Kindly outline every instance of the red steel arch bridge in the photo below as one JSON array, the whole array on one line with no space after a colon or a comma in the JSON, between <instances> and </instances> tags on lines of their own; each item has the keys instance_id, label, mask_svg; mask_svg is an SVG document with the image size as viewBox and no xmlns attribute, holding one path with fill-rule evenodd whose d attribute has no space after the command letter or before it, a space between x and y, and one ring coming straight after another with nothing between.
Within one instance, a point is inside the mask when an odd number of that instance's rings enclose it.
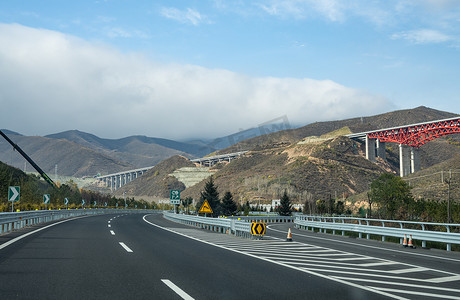
<instances>
[{"instance_id":1,"label":"red steel arch bridge","mask_svg":"<svg viewBox=\"0 0 460 300\"><path fill-rule=\"evenodd\" d=\"M400 163L400 176L402 177L420 170L420 159L419 148L427 142L446 135L460 133L460 117L453 118L438 120L421 123L371 131L346 135L348 137L352 139L365 140L366 146L366 158L374 162L378 156L385 160L385 142L393 142L399 144Z\"/></svg>"}]
</instances>

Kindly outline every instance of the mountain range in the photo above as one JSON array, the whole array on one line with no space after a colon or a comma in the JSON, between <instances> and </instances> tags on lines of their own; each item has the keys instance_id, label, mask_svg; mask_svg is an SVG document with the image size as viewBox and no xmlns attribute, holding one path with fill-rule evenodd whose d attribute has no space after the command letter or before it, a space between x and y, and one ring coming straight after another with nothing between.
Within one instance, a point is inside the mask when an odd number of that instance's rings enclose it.
<instances>
[{"instance_id":1,"label":"mountain range","mask_svg":"<svg viewBox=\"0 0 460 300\"><path fill-rule=\"evenodd\" d=\"M169 175L176 169L193 166L186 158L200 157L212 153L216 154L235 152L243 150L249 151L243 158L215 166L213 171L216 182L222 191L231 190L238 199L273 198L283 189L288 189L299 198L306 196L306 192L313 197L328 198L331 194L348 195L364 192L370 181L384 172L396 172L399 167L398 149L396 144L387 143L387 161L374 164L364 160L362 145L340 136L353 132L359 132L455 117L455 113L440 111L421 106L413 109L402 110L371 116L325 122L318 122L292 129L282 120L211 141L201 141L179 142L171 140L141 136L134 136L118 139L104 139L88 133L74 130L43 136L25 136L9 130L2 130L32 158L51 177L55 172L59 175L79 177L102 175L143 167L157 166L139 178L116 192L121 193L125 191L131 196L154 198L164 198L171 186L182 188L184 196L199 197L204 181L188 188ZM455 159L460 152L460 135L449 135L421 146L421 168L427 169L450 159ZM27 171L34 171L17 152L16 154L5 140L0 140L0 161Z\"/></svg>"},{"instance_id":2,"label":"mountain range","mask_svg":"<svg viewBox=\"0 0 460 300\"><path fill-rule=\"evenodd\" d=\"M219 193L232 192L236 201L278 199L283 191L287 191L297 201L337 198L346 198L365 192L369 187L370 182L385 172L399 174L399 145L394 143L386 143L387 161L379 160L373 163L365 159L365 150L363 144L344 137L347 133L367 131L382 128L387 128L454 117L459 115L452 113L439 111L424 107L418 107L414 109L396 111L370 117L313 123L300 128L280 131L244 140L217 153L229 153L244 150L248 151L243 157L229 162L223 162L213 167L214 181L218 188ZM176 165L178 169L186 166L185 162L177 164L180 159L176 157L165 161L160 165L144 174L139 180L135 180L116 191L117 196L126 193L130 196L149 199L165 198L171 185L179 186L174 177L172 168L162 170L162 166ZM457 166L460 158L460 134L455 134L436 139L420 147L422 171L430 173L430 169L441 164L445 169L447 165ZM197 200L204 187L206 179L188 188L183 187L182 197L189 196ZM423 193L417 195L422 198Z\"/></svg>"},{"instance_id":3,"label":"mountain range","mask_svg":"<svg viewBox=\"0 0 460 300\"><path fill-rule=\"evenodd\" d=\"M76 130L71 130L44 136L25 136L19 133L6 129L1 130L26 153L47 173L51 176L55 174L63 176L83 177L109 174L127 170L153 166L170 157L180 155L189 158L197 158L227 147L244 139L288 128L289 124L274 120L268 123L260 125L256 128L247 129L231 135L210 140L206 139L181 142L168 139L150 137L137 135L118 139L105 139L92 134ZM0 160L12 166L27 171L35 171L19 154L14 152L12 146L6 141L0 138Z\"/></svg>"}]
</instances>

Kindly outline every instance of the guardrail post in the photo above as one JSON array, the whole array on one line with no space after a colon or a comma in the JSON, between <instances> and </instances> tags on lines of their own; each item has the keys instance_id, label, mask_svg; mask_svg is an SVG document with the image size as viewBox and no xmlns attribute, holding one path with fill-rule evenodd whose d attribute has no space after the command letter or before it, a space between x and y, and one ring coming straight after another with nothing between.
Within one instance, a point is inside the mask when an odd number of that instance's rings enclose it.
<instances>
[{"instance_id":1,"label":"guardrail post","mask_svg":"<svg viewBox=\"0 0 460 300\"><path fill-rule=\"evenodd\" d=\"M403 237L400 237L400 243L402 246L403 242ZM402 228L403 230L403 227L402 222L399 222L401 230Z\"/></svg>"},{"instance_id":2,"label":"guardrail post","mask_svg":"<svg viewBox=\"0 0 460 300\"><path fill-rule=\"evenodd\" d=\"M450 251L451 251L451 243L447 243L447 249L445 250ZM445 225L446 229L447 229L447 233L450 233L450 229L449 225Z\"/></svg>"},{"instance_id":3,"label":"guardrail post","mask_svg":"<svg viewBox=\"0 0 460 300\"><path fill-rule=\"evenodd\" d=\"M366 239L370 239L370 234L368 233L367 232ZM370 221L366 220L366 225L369 226L369 222Z\"/></svg>"},{"instance_id":4,"label":"guardrail post","mask_svg":"<svg viewBox=\"0 0 460 300\"><path fill-rule=\"evenodd\" d=\"M362 236L362 232L359 232L359 237L361 240ZM361 222L360 218L358 221L360 226L362 225Z\"/></svg>"},{"instance_id":5,"label":"guardrail post","mask_svg":"<svg viewBox=\"0 0 460 300\"><path fill-rule=\"evenodd\" d=\"M383 234L381 238L383 243L384 241L385 243L385 237ZM385 227L385 225L383 221L382 222L382 227Z\"/></svg>"},{"instance_id":6,"label":"guardrail post","mask_svg":"<svg viewBox=\"0 0 460 300\"><path fill-rule=\"evenodd\" d=\"M422 240L422 248L426 248L426 241L424 240ZM425 231L425 227L424 224L421 224L422 230Z\"/></svg>"}]
</instances>

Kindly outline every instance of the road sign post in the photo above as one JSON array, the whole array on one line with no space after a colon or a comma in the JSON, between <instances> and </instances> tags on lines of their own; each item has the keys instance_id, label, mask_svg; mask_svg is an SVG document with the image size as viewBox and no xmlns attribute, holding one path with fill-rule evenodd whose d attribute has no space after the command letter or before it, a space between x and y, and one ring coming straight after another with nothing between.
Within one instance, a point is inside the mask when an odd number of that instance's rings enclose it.
<instances>
[{"instance_id":1,"label":"road sign post","mask_svg":"<svg viewBox=\"0 0 460 300\"><path fill-rule=\"evenodd\" d=\"M170 204L174 205L174 210L176 213L176 205L180 205L180 190L174 189L175 190L170 190Z\"/></svg>"},{"instance_id":2,"label":"road sign post","mask_svg":"<svg viewBox=\"0 0 460 300\"><path fill-rule=\"evenodd\" d=\"M50 204L50 194L44 194L43 197L43 202L45 205L45 210L47 209L47 205Z\"/></svg>"},{"instance_id":3,"label":"road sign post","mask_svg":"<svg viewBox=\"0 0 460 300\"><path fill-rule=\"evenodd\" d=\"M12 202L12 213L14 210L14 202L18 202L20 199L20 187L18 186L9 186L8 193L8 201Z\"/></svg>"},{"instance_id":4,"label":"road sign post","mask_svg":"<svg viewBox=\"0 0 460 300\"><path fill-rule=\"evenodd\" d=\"M251 225L251 234L262 237L261 236L265 235L266 228L266 224L265 223L257 222L253 222Z\"/></svg>"},{"instance_id":5,"label":"road sign post","mask_svg":"<svg viewBox=\"0 0 460 300\"><path fill-rule=\"evenodd\" d=\"M213 212L211 207L208 201L205 199L199 211L197 212L202 213L204 213L206 218L207 214L207 213L211 213L212 214Z\"/></svg>"}]
</instances>

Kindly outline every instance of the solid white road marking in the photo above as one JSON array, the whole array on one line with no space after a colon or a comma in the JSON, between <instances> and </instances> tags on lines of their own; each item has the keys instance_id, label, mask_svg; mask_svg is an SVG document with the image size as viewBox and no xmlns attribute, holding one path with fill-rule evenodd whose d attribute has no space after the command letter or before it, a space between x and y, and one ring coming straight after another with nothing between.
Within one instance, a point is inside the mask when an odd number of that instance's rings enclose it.
<instances>
[{"instance_id":1,"label":"solid white road marking","mask_svg":"<svg viewBox=\"0 0 460 300\"><path fill-rule=\"evenodd\" d=\"M346 277L334 276L335 278L339 278L349 280L353 280L363 282L367 282L380 284L384 283L386 285L394 285L401 286L401 282L397 282L385 281L383 282L379 280L375 280L359 277L361 278ZM445 288L440 287L423 285L417 284L410 284L405 282L403 287L411 287L423 289L438 290L442 291L455 292L459 293L460 291L459 289ZM420 280L417 280L417 282L420 282ZM423 281L429 281L427 280L421 280ZM399 279L401 278L396 278Z\"/></svg>"},{"instance_id":2,"label":"solid white road marking","mask_svg":"<svg viewBox=\"0 0 460 300\"><path fill-rule=\"evenodd\" d=\"M388 293L384 291L380 291L363 286L359 284L356 284L339 279L333 277L318 273L305 269L282 263L245 252L230 248L210 242L181 233L168 228L166 228L146 220L147 215L144 215L143 220L147 223L158 228L186 237L190 239L194 240L210 245L223 249L224 249L258 259L279 265L292 269L296 270L310 274L323 278L338 282L361 289L365 290L389 297L395 299L404 300L408 300L406 298Z\"/></svg>"},{"instance_id":3,"label":"solid white road marking","mask_svg":"<svg viewBox=\"0 0 460 300\"><path fill-rule=\"evenodd\" d=\"M133 252L129 247L122 242L119 242L119 243L126 251L131 253L132 252Z\"/></svg>"},{"instance_id":4,"label":"solid white road marking","mask_svg":"<svg viewBox=\"0 0 460 300\"><path fill-rule=\"evenodd\" d=\"M422 292L412 291L397 289L386 288L378 287L370 287L381 291L385 291L390 292L407 294L414 295L437 298L441 295L437 294L429 293ZM447 295L442 295L442 298L445 299L460 299L460 297Z\"/></svg>"},{"instance_id":5,"label":"solid white road marking","mask_svg":"<svg viewBox=\"0 0 460 300\"><path fill-rule=\"evenodd\" d=\"M410 255L427 257L444 260L448 260L453 261L460 262L460 260L446 257L442 257L438 256L424 254L418 253L410 253L410 252L393 249L384 248L368 245L363 244L359 244L360 248L361 247L376 249L385 251L389 251L393 252L402 253ZM348 244L356 246L358 244L356 243L344 241L337 239L333 239L321 237L317 237L300 233L296 233L295 235L297 235L313 239L315 239L331 241L338 243ZM272 228L273 225L269 225L268 224L267 229L279 232L285 233L285 231L280 230Z\"/></svg>"},{"instance_id":6,"label":"solid white road marking","mask_svg":"<svg viewBox=\"0 0 460 300\"><path fill-rule=\"evenodd\" d=\"M59 224L77 219L85 217L88 217L86 216L82 216L84 217L80 217L72 219L65 220L49 225L38 229L28 233L24 234L6 242L0 245L0 250L22 239L37 232L41 231L48 228Z\"/></svg>"},{"instance_id":7,"label":"solid white road marking","mask_svg":"<svg viewBox=\"0 0 460 300\"><path fill-rule=\"evenodd\" d=\"M167 279L162 279L161 281L164 283L184 300L193 300L195 299L186 293L176 285L174 283Z\"/></svg>"},{"instance_id":8,"label":"solid white road marking","mask_svg":"<svg viewBox=\"0 0 460 300\"><path fill-rule=\"evenodd\" d=\"M436 278L427 280L425 281L436 283L441 283L455 281L460 280L460 275L456 275L458 276L452 276Z\"/></svg>"},{"instance_id":9,"label":"solid white road marking","mask_svg":"<svg viewBox=\"0 0 460 300\"><path fill-rule=\"evenodd\" d=\"M115 234L113 230L110 230L110 232L112 235L116 235Z\"/></svg>"}]
</instances>

